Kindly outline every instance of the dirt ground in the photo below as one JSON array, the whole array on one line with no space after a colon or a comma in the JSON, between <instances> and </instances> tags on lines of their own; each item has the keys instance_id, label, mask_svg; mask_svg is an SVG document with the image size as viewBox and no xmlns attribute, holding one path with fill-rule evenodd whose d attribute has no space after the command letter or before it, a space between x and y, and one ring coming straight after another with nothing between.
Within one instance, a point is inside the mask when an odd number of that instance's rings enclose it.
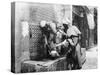
<instances>
[{"instance_id":1,"label":"dirt ground","mask_svg":"<svg viewBox=\"0 0 100 75\"><path fill-rule=\"evenodd\" d=\"M86 51L86 62L83 64L82 69L97 69L98 63L98 51L97 46L92 48L91 48Z\"/></svg>"}]
</instances>

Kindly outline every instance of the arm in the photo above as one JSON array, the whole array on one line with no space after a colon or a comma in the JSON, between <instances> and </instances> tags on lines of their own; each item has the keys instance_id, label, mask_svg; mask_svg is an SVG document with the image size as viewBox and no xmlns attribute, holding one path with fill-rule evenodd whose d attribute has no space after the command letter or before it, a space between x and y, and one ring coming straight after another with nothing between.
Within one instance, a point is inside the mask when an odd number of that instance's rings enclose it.
<instances>
[{"instance_id":1,"label":"arm","mask_svg":"<svg viewBox=\"0 0 100 75\"><path fill-rule=\"evenodd\" d=\"M56 48L57 47L68 44L68 43L65 39L64 41L58 44L56 44Z\"/></svg>"},{"instance_id":2,"label":"arm","mask_svg":"<svg viewBox=\"0 0 100 75\"><path fill-rule=\"evenodd\" d=\"M75 26L74 27L75 32L79 35L81 35L81 33L79 29Z\"/></svg>"},{"instance_id":3,"label":"arm","mask_svg":"<svg viewBox=\"0 0 100 75\"><path fill-rule=\"evenodd\" d=\"M75 43L71 40L73 39L67 39L67 41L65 40L62 42L58 44L56 44L56 47L63 46L61 45L66 45L67 43L67 46L69 42L71 44L69 45L75 46Z\"/></svg>"},{"instance_id":4,"label":"arm","mask_svg":"<svg viewBox=\"0 0 100 75\"><path fill-rule=\"evenodd\" d=\"M75 43L71 40L73 39L68 39L68 42L73 46L75 46Z\"/></svg>"}]
</instances>

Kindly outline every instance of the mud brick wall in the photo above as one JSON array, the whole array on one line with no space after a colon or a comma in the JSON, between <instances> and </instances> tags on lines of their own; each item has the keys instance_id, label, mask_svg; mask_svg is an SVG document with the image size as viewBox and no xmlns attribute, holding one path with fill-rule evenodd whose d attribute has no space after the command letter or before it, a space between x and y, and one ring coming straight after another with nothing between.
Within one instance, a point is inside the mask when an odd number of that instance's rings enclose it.
<instances>
[{"instance_id":1,"label":"mud brick wall","mask_svg":"<svg viewBox=\"0 0 100 75\"><path fill-rule=\"evenodd\" d=\"M38 5L33 8L34 7L30 7L30 9L32 12L30 12L30 17L32 18L29 20L33 22L34 21L36 23L38 23L42 20L50 21L55 20L55 14L54 9L52 4L38 4ZM35 18L33 18L34 16L33 12L36 11L35 12ZM35 8L35 9L34 10L34 8Z\"/></svg>"},{"instance_id":2,"label":"mud brick wall","mask_svg":"<svg viewBox=\"0 0 100 75\"><path fill-rule=\"evenodd\" d=\"M59 58L55 60L39 61L25 61L22 63L21 70L22 73L31 72L40 72L53 71L58 71L67 70L67 63L65 57L61 57L63 58Z\"/></svg>"}]
</instances>

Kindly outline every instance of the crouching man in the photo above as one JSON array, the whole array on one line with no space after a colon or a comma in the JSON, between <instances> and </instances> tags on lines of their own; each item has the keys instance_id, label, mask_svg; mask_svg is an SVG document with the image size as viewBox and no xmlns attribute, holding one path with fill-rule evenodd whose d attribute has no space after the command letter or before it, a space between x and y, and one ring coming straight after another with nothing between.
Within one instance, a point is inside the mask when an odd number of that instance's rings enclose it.
<instances>
[{"instance_id":1,"label":"crouching man","mask_svg":"<svg viewBox=\"0 0 100 75\"><path fill-rule=\"evenodd\" d=\"M56 50L56 48L54 48L55 44L55 41L56 31L57 33L56 28L56 24L54 22L50 21L46 21L42 20L40 23L40 27L42 31L42 34L44 38L43 41L45 42L43 43L44 47L45 50L44 50L47 57L47 58L52 57L59 57L59 54Z\"/></svg>"}]
</instances>

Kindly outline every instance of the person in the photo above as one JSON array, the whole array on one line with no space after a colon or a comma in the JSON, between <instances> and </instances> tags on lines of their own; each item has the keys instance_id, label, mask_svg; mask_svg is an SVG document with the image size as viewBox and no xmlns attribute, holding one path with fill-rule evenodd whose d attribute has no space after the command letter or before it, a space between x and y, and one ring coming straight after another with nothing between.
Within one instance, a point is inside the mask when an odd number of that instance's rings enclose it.
<instances>
[{"instance_id":1,"label":"person","mask_svg":"<svg viewBox=\"0 0 100 75\"><path fill-rule=\"evenodd\" d=\"M64 28L63 25L61 23L57 23L57 27L56 38L56 44L58 44L62 42L63 40L63 36L61 32L58 30L62 30L63 32ZM61 55L62 53L62 46L57 46L59 47L56 47L59 54Z\"/></svg>"},{"instance_id":2,"label":"person","mask_svg":"<svg viewBox=\"0 0 100 75\"><path fill-rule=\"evenodd\" d=\"M67 18L67 21L63 20L63 22L62 23L67 25L68 26L68 30L67 28L66 33L61 30L59 31L64 35L66 35L67 39L66 39L62 42L58 44L56 44L56 48L57 47L61 45L65 45L66 46L67 44L67 47L69 43L72 49L75 49L77 60L78 64L78 68L79 70L82 66L81 59L81 52L80 41L79 43L81 33L79 29L75 26L71 24L71 23Z\"/></svg>"},{"instance_id":3,"label":"person","mask_svg":"<svg viewBox=\"0 0 100 75\"><path fill-rule=\"evenodd\" d=\"M47 55L49 55L53 57L58 57L59 55L57 51L56 52L56 48L54 48L55 43L54 45L55 40L55 36L57 31L56 30L56 24L54 22L50 21L48 21L42 20L40 23L40 27L41 27L44 39L44 45L47 50L45 51L47 51Z\"/></svg>"},{"instance_id":4,"label":"person","mask_svg":"<svg viewBox=\"0 0 100 75\"><path fill-rule=\"evenodd\" d=\"M55 23L51 22L53 21L47 21L44 20L40 21L40 26L42 30L43 34L44 38L45 36L45 41L47 45L47 39L52 40L53 40L53 38L57 31L56 32L56 27ZM50 33L51 33L51 34L50 35Z\"/></svg>"}]
</instances>

